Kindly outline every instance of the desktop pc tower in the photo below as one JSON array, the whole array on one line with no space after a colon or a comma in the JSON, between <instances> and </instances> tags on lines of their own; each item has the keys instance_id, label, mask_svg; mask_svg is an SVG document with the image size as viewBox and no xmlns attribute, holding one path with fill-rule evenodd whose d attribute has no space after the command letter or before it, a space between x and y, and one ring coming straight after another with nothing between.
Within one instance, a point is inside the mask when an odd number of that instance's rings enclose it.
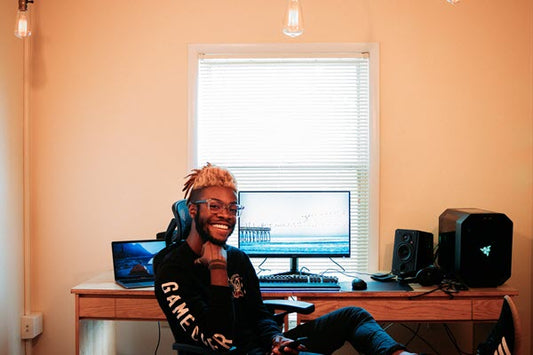
<instances>
[{"instance_id":1,"label":"desktop pc tower","mask_svg":"<svg viewBox=\"0 0 533 355\"><path fill-rule=\"evenodd\" d=\"M506 215L480 209L469 208L461 209L446 209L439 217L439 231L438 264L446 276L454 278L471 287L495 287L500 285L510 278L511 274L513 223Z\"/></svg>"}]
</instances>

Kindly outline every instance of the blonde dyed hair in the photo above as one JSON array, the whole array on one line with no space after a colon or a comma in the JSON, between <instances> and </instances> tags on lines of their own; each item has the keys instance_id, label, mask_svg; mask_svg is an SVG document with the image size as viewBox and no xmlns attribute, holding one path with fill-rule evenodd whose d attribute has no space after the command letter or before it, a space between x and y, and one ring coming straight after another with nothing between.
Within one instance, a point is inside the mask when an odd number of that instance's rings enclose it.
<instances>
[{"instance_id":1,"label":"blonde dyed hair","mask_svg":"<svg viewBox=\"0 0 533 355\"><path fill-rule=\"evenodd\" d=\"M187 181L185 183L182 191L185 193L184 198L189 200L193 192L209 187L223 187L230 188L235 192L237 192L237 183L234 177L227 169L213 165L208 162L205 166L199 169L193 169L191 173L186 176Z\"/></svg>"}]
</instances>

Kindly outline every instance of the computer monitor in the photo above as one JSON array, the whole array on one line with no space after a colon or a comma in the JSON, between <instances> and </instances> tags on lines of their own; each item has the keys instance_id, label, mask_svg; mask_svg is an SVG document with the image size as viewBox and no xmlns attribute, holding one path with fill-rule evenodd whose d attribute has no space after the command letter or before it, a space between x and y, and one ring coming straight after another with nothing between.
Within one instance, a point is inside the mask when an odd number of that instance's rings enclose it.
<instances>
[{"instance_id":1,"label":"computer monitor","mask_svg":"<svg viewBox=\"0 0 533 355\"><path fill-rule=\"evenodd\" d=\"M350 257L350 191L239 191L239 203L245 207L240 217L238 225L238 238L239 248L251 257L278 257L291 258L291 269L288 273L297 273L297 259L303 257Z\"/></svg>"}]
</instances>

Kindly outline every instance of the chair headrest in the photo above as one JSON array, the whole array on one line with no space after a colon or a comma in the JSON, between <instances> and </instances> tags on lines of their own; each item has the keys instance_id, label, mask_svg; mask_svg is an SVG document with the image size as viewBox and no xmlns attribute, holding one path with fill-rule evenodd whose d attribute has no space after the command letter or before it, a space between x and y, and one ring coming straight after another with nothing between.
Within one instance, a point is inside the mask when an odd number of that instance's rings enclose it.
<instances>
[{"instance_id":1,"label":"chair headrest","mask_svg":"<svg viewBox=\"0 0 533 355\"><path fill-rule=\"evenodd\" d=\"M173 241L184 239L187 237L190 231L192 219L190 215L188 210L187 201L185 199L175 202L172 206L172 211L174 215L176 223L176 233Z\"/></svg>"}]
</instances>

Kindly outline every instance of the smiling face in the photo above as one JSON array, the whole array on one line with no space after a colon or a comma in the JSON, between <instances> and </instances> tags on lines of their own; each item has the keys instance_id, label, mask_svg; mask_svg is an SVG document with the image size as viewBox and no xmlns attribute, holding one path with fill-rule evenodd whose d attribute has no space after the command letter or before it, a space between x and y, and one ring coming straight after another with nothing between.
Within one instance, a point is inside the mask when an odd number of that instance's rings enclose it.
<instances>
[{"instance_id":1,"label":"smiling face","mask_svg":"<svg viewBox=\"0 0 533 355\"><path fill-rule=\"evenodd\" d=\"M193 204L194 202L209 199L216 200L224 204L228 205L232 203L237 203L237 195L231 188L223 187L208 187L202 189L194 197L191 201L194 207L190 211L192 217L197 231L203 241L210 241L215 244L220 245L224 245L229 237L232 233L235 227L236 221L236 217L228 212L226 208L222 208L217 214L210 211L206 203Z\"/></svg>"}]
</instances>

